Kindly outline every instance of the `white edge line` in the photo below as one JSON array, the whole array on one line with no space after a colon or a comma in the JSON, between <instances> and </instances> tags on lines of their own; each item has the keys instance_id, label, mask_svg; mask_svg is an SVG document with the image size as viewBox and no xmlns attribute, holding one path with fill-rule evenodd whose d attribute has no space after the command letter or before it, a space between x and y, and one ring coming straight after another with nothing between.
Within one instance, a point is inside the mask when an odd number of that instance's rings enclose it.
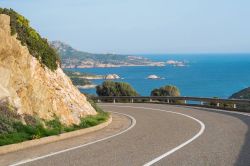
<instances>
[{"instance_id":1,"label":"white edge line","mask_svg":"<svg viewBox=\"0 0 250 166\"><path fill-rule=\"evenodd\" d=\"M190 106L182 106L180 107L187 108L191 108L199 110L203 111L202 110L210 111L209 110L217 112L220 112L232 114L236 114L240 115L249 116L250 118L250 114L249 113L239 112L230 111L218 109L210 108L202 107L198 107L192 106L194 107ZM180 106L173 106L177 108Z\"/></svg>"},{"instance_id":2,"label":"white edge line","mask_svg":"<svg viewBox=\"0 0 250 166\"><path fill-rule=\"evenodd\" d=\"M156 110L166 112L168 112L185 116L190 118L198 122L201 126L201 128L199 132L193 137L187 141L176 147L167 152L156 158L144 164L143 166L150 166L164 158L175 152L193 141L199 137L204 132L205 128L205 127L204 123L197 119L188 115L183 114L181 113L169 111L159 109L149 108L142 107L124 106L115 106L118 107L124 107L139 108L152 110ZM216 109L204 108L207 110L211 110L213 111L227 113L232 114L236 114L250 117L250 114L246 113L238 112L234 112L223 110ZM185 107L183 108L192 108L199 109L200 107L183 106ZM116 107L113 105L108 105L104 104L104 106L112 106ZM179 107L175 106L173 107L177 108ZM115 103L118 104L120 103ZM204 109L203 107L202 109Z\"/></svg>"},{"instance_id":3,"label":"white edge line","mask_svg":"<svg viewBox=\"0 0 250 166\"><path fill-rule=\"evenodd\" d=\"M199 123L201 127L199 132L194 136L190 139L174 148L170 150L156 158L144 164L143 166L150 166L164 158L170 155L180 149L192 142L204 133L205 129L205 124L201 121L191 116L184 114L176 112L163 110L161 109L151 108L141 107L125 106L106 105L102 105L105 106L119 107L132 108L137 108L141 109L154 110L164 112L171 113L187 117Z\"/></svg>"},{"instance_id":4,"label":"white edge line","mask_svg":"<svg viewBox=\"0 0 250 166\"><path fill-rule=\"evenodd\" d=\"M154 159L149 162L146 163L142 166L150 166L155 163L166 157L180 149L188 144L192 142L196 139L201 135L202 135L205 129L205 127L204 123L197 119L191 116L184 114L176 112L168 111L160 109L149 108L143 107L123 106L103 104L103 106L123 107L134 108L138 108L151 110L155 110L159 111L172 113L180 115L185 116L194 120L200 124L201 126L201 128L199 132L193 137L187 141L176 147L158 157ZM92 142L78 146L67 149L53 153L35 158L23 161L10 165L11 166L15 166L27 163L45 158L62 153L83 147L99 142L103 141L108 139L122 134L128 131L134 127L136 123L136 122L135 118L129 115L121 113L116 112L112 112L119 114L124 115L132 119L132 124L130 127L123 131L114 135L108 137ZM237 114L241 115L248 116L250 117L250 114L238 112L233 112L222 110L212 109L210 109L214 111L228 113L233 114ZM186 108L193 108L191 107L183 107ZM196 108L200 108L198 107L193 107Z\"/></svg>"},{"instance_id":5,"label":"white edge line","mask_svg":"<svg viewBox=\"0 0 250 166\"><path fill-rule=\"evenodd\" d=\"M183 115L188 117L198 122L201 126L201 130L193 137L189 140L180 145L173 149L152 160L149 162L144 164L143 166L150 166L157 162L173 153L190 143L200 136L204 132L205 128L204 122L203 124L200 120L199 120L188 115L183 114ZM226 113L242 115L250 117L250 114L238 112L232 112L224 110L210 109L211 110L214 111ZM188 106L187 106L186 108L193 108ZM204 108L207 110L209 110L209 109L210 108ZM197 109L200 107L193 107ZM182 113L178 113L176 114L180 114ZM159 111L161 111L160 109ZM164 111L163 109L162 111Z\"/></svg>"},{"instance_id":6,"label":"white edge line","mask_svg":"<svg viewBox=\"0 0 250 166\"><path fill-rule=\"evenodd\" d=\"M70 148L55 152L53 152L49 154L42 156L30 159L29 159L22 161L9 165L10 166L16 166L32 162L38 160L39 160L52 156L60 154L66 152L74 150L79 148L86 147L86 146L94 144L117 136L129 131L130 130L136 125L136 119L133 117L127 114L121 113L110 111L110 112L122 115L129 117L132 121L130 127L126 129L121 132L104 138L85 144Z\"/></svg>"}]
</instances>

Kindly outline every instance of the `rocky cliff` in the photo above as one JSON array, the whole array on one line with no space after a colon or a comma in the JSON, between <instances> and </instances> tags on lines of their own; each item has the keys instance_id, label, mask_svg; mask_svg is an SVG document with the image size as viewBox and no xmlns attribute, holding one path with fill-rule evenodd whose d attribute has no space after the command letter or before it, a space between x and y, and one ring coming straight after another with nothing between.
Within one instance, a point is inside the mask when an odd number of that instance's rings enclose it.
<instances>
[{"instance_id":1,"label":"rocky cliff","mask_svg":"<svg viewBox=\"0 0 250 166\"><path fill-rule=\"evenodd\" d=\"M0 14L0 101L8 101L11 105L17 109L18 114L22 115L26 114L38 117L45 120L50 120L57 116L62 123L69 125L70 124L78 124L80 121L80 117L83 117L87 115L94 115L96 112L87 100L85 96L79 92L77 88L73 86L69 78L65 75L60 67L53 71L42 65L38 59L31 55L27 47L22 45L20 41L17 39L17 35L11 35L10 16L2 14Z\"/></svg>"}]
</instances>

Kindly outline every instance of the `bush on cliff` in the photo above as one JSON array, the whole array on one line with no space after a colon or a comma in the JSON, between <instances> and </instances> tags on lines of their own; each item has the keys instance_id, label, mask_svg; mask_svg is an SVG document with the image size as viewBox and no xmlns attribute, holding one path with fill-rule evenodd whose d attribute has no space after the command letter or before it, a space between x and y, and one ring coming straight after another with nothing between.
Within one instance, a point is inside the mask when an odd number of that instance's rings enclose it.
<instances>
[{"instance_id":1,"label":"bush on cliff","mask_svg":"<svg viewBox=\"0 0 250 166\"><path fill-rule=\"evenodd\" d=\"M100 96L138 96L138 94L133 88L130 84L123 82L103 81L105 82L101 83L103 84L96 87L96 93Z\"/></svg>"},{"instance_id":2,"label":"bush on cliff","mask_svg":"<svg viewBox=\"0 0 250 166\"><path fill-rule=\"evenodd\" d=\"M58 65L59 62L60 64L60 60L59 56L55 50L49 45L47 40L41 37L34 29L30 27L29 22L26 18L11 9L4 9L0 8L0 14L5 14L9 16L10 16L11 35L13 35L17 34L17 39L20 40L22 45L27 46L28 49L31 55L37 58L40 62L42 64L46 66L53 71L57 69Z\"/></svg>"},{"instance_id":3,"label":"bush on cliff","mask_svg":"<svg viewBox=\"0 0 250 166\"><path fill-rule=\"evenodd\" d=\"M9 103L5 102L1 102L0 105L0 134L4 134L14 132L16 132L16 128L15 130L14 125L16 121L20 121L21 120L21 116L17 114L15 110L12 109L15 109L11 107Z\"/></svg>"},{"instance_id":4,"label":"bush on cliff","mask_svg":"<svg viewBox=\"0 0 250 166\"><path fill-rule=\"evenodd\" d=\"M58 117L55 117L54 120L49 121L45 121L34 117L29 115L24 115L23 119L18 113L17 115L15 108L11 107L9 103L5 102L0 103L0 146L16 143L22 142L28 140L36 139L48 136L55 135L79 129L86 128L97 125L104 122L108 120L109 116L109 113L104 112L91 100L91 105L97 110L98 114L85 117L81 118L81 121L79 125L66 126L60 122ZM22 123L23 120L25 120L25 124Z\"/></svg>"},{"instance_id":5,"label":"bush on cliff","mask_svg":"<svg viewBox=\"0 0 250 166\"><path fill-rule=\"evenodd\" d=\"M0 126L4 127L0 133L0 146L16 143L22 142L27 140L38 139L44 137L55 135L80 129L94 126L104 122L108 120L109 116L109 114L105 112L101 112L96 115L86 116L88 117L81 118L81 121L79 125L66 126L64 125L56 118L53 120L45 122L45 127L42 122L36 121L38 122L34 125L23 124L20 120L6 119L6 117L4 122L8 121L8 123L1 123Z\"/></svg>"}]
</instances>

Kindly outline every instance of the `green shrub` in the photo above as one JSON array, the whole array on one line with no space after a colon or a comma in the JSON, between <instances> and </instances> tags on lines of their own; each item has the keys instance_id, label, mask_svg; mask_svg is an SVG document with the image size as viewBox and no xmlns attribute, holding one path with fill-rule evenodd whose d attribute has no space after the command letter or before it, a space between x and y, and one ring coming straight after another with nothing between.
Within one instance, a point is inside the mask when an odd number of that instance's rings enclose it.
<instances>
[{"instance_id":1,"label":"green shrub","mask_svg":"<svg viewBox=\"0 0 250 166\"><path fill-rule=\"evenodd\" d=\"M217 106L217 102L212 101L212 102L205 103L205 105L212 106L212 107L216 107ZM213 99L219 99L219 97L213 97ZM221 105L220 104L220 106L221 106Z\"/></svg>"},{"instance_id":2,"label":"green shrub","mask_svg":"<svg viewBox=\"0 0 250 166\"><path fill-rule=\"evenodd\" d=\"M13 127L14 121L11 119L9 119L3 116L0 116L0 134L2 134L11 133L16 131Z\"/></svg>"},{"instance_id":3,"label":"green shrub","mask_svg":"<svg viewBox=\"0 0 250 166\"><path fill-rule=\"evenodd\" d=\"M103 84L96 87L96 91L99 96L138 96L138 94L133 88L130 84L123 82L103 81L105 82L101 83Z\"/></svg>"},{"instance_id":4,"label":"green shrub","mask_svg":"<svg viewBox=\"0 0 250 166\"><path fill-rule=\"evenodd\" d=\"M55 50L49 45L47 40L41 37L34 29L30 27L29 22L26 18L11 9L1 9L0 7L0 14L5 14L10 16L11 35L13 35L17 34L17 39L21 41L21 44L27 46L28 49L31 55L37 58L40 62L42 64L46 66L53 71L57 69L58 65L59 62L60 64L60 60L59 56Z\"/></svg>"},{"instance_id":5,"label":"green shrub","mask_svg":"<svg viewBox=\"0 0 250 166\"><path fill-rule=\"evenodd\" d=\"M25 125L21 123L21 121L11 119L10 122L6 121L1 121L2 125L6 123L7 126L11 128L6 133L6 129L4 130L5 132L0 133L0 146L10 144L22 142L28 140L36 139L48 136L61 134L62 133L72 131L83 128L86 128L97 125L103 122L107 121L108 117L109 119L109 114L105 112L101 111L96 115L90 116L89 116L82 118L81 117L81 121L79 125L65 126L60 122L58 118L56 118L53 120L45 122L46 126L46 127L41 123L38 122L34 125Z\"/></svg>"},{"instance_id":6,"label":"green shrub","mask_svg":"<svg viewBox=\"0 0 250 166\"><path fill-rule=\"evenodd\" d=\"M0 134L15 132L16 130L13 126L16 121L20 121L21 120L21 116L17 114L15 109L12 107L11 106L8 102L1 102L0 105Z\"/></svg>"},{"instance_id":7,"label":"green shrub","mask_svg":"<svg viewBox=\"0 0 250 166\"><path fill-rule=\"evenodd\" d=\"M32 125L32 126L37 124L38 122L38 120L33 116L26 114L24 114L24 119L27 125Z\"/></svg>"},{"instance_id":8,"label":"green shrub","mask_svg":"<svg viewBox=\"0 0 250 166\"><path fill-rule=\"evenodd\" d=\"M86 128L97 125L101 123L106 121L108 119L109 115L109 114L105 112L100 112L102 113L98 113L97 115L92 116L88 116L81 119L80 128Z\"/></svg>"},{"instance_id":9,"label":"green shrub","mask_svg":"<svg viewBox=\"0 0 250 166\"><path fill-rule=\"evenodd\" d=\"M180 96L180 92L178 88L175 86L169 85L164 86L159 88L157 88L151 91L151 96L167 96L176 97Z\"/></svg>"},{"instance_id":10,"label":"green shrub","mask_svg":"<svg viewBox=\"0 0 250 166\"><path fill-rule=\"evenodd\" d=\"M86 95L88 101L95 110L99 113L104 113L104 111L89 97L91 96Z\"/></svg>"},{"instance_id":11,"label":"green shrub","mask_svg":"<svg viewBox=\"0 0 250 166\"><path fill-rule=\"evenodd\" d=\"M109 116L109 113L104 112L100 107L89 98L88 100L97 112L97 115L89 116L80 119L81 121L79 125L66 126L61 123L58 117L56 117L50 121L44 121L44 124L40 119L30 115L24 115L23 119L25 120L26 124L22 124L22 117L17 114L17 110L11 106L8 102L1 102L0 105L0 146L10 144L21 142L28 140L36 139L48 136L61 134L62 133L72 131L83 128L86 128L97 125L108 120Z\"/></svg>"},{"instance_id":12,"label":"green shrub","mask_svg":"<svg viewBox=\"0 0 250 166\"><path fill-rule=\"evenodd\" d=\"M58 117L54 118L56 119L46 122L46 126L50 129L53 129L59 131L57 132L62 132L63 131L63 127L64 127L62 123L60 121Z\"/></svg>"},{"instance_id":13,"label":"green shrub","mask_svg":"<svg viewBox=\"0 0 250 166\"><path fill-rule=\"evenodd\" d=\"M83 78L74 77L70 77L71 80L74 85L78 85L82 86L91 84L91 81L88 80Z\"/></svg>"},{"instance_id":14,"label":"green shrub","mask_svg":"<svg viewBox=\"0 0 250 166\"><path fill-rule=\"evenodd\" d=\"M175 86L169 85L168 85L158 88L152 90L151 92L151 96L165 96L176 97L180 96L180 92L178 88ZM183 102L184 101L176 100L169 100L169 102L174 103L182 104ZM161 101L163 100L158 100Z\"/></svg>"},{"instance_id":15,"label":"green shrub","mask_svg":"<svg viewBox=\"0 0 250 166\"><path fill-rule=\"evenodd\" d=\"M10 144L21 142L26 141L24 140L29 140L29 135L26 133L19 133L15 132L15 133L0 135L0 146Z\"/></svg>"}]
</instances>

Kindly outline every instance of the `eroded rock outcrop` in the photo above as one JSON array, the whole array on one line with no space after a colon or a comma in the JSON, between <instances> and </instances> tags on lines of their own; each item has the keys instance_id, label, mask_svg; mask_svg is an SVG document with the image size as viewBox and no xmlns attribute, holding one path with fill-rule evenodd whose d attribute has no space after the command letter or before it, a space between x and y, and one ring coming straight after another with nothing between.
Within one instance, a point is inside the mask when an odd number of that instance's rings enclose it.
<instances>
[{"instance_id":1,"label":"eroded rock outcrop","mask_svg":"<svg viewBox=\"0 0 250 166\"><path fill-rule=\"evenodd\" d=\"M83 117L87 115L94 115L96 112L87 100L85 96L79 92L79 90L75 87L73 85L69 78L63 73L62 69L58 67L55 71L52 71L46 67L42 66L36 58L31 55L26 47L21 45L20 41L16 39L16 36L11 36L10 21L10 17L7 15L0 14L0 100L7 100L12 105L17 108L18 114L27 114L38 117L45 120L50 120L57 116L63 124L78 124L80 121L80 117Z\"/></svg>"},{"instance_id":2,"label":"eroded rock outcrop","mask_svg":"<svg viewBox=\"0 0 250 166\"><path fill-rule=\"evenodd\" d=\"M105 76L105 79L110 80L117 79L121 79L119 78L121 77L116 74L109 74Z\"/></svg>"}]
</instances>

